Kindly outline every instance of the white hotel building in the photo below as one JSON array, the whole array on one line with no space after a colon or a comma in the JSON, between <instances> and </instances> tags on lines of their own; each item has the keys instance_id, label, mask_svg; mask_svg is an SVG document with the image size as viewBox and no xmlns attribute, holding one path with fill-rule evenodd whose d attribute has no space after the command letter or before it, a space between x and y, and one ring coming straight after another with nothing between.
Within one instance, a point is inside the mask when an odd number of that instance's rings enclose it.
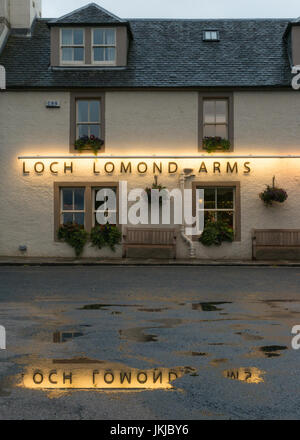
<instances>
[{"instance_id":1,"label":"white hotel building","mask_svg":"<svg viewBox=\"0 0 300 440\"><path fill-rule=\"evenodd\" d=\"M122 226L123 241L114 253L108 248L100 250L86 244L83 258L158 257L185 259L194 257L205 260L249 260L253 257L265 259L300 259L300 94L295 77L300 61L300 21L293 19L205 19L181 20L120 18L94 4L90 4L58 19L41 18L41 0L0 0L0 113L0 257L43 257L72 258L74 253L71 247L57 240L57 228L69 220L82 224L89 233L95 222L95 198L98 189L105 187L118 189L121 181L127 181L128 189L151 187L156 175L159 184L168 189L204 189L205 223L218 219L226 222L234 229L234 240L218 246L204 246L197 237L186 236L183 224ZM277 187L283 188L289 196L285 202L266 207L258 195L274 180ZM96 157L92 151L76 149L75 141L84 135L93 135L104 141ZM227 140L227 148L208 152L205 138Z\"/></svg>"}]
</instances>

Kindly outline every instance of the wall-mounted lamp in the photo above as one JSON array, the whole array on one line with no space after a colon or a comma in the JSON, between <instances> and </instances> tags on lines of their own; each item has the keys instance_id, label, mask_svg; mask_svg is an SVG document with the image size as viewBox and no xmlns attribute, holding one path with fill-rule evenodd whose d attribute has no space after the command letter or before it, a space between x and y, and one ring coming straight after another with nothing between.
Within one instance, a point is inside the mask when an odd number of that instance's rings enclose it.
<instances>
[{"instance_id":1,"label":"wall-mounted lamp","mask_svg":"<svg viewBox=\"0 0 300 440\"><path fill-rule=\"evenodd\" d=\"M190 175L193 171L193 169L187 168L186 167L183 171L186 176Z\"/></svg>"}]
</instances>

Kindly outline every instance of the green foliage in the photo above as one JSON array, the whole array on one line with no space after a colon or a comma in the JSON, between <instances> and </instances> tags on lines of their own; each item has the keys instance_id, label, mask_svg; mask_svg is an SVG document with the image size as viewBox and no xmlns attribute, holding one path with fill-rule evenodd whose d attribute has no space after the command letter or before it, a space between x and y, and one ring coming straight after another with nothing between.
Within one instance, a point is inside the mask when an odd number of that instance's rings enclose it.
<instances>
[{"instance_id":1,"label":"green foliage","mask_svg":"<svg viewBox=\"0 0 300 440\"><path fill-rule=\"evenodd\" d=\"M206 226L199 240L204 246L210 246L214 245L219 246L224 242L233 242L234 238L234 232L232 228L225 222L221 221L217 221L215 222L209 222Z\"/></svg>"},{"instance_id":2,"label":"green foliage","mask_svg":"<svg viewBox=\"0 0 300 440\"><path fill-rule=\"evenodd\" d=\"M107 246L113 251L115 251L115 246L121 243L122 237L122 233L117 227L113 225L108 224L106 225L100 225L96 226L92 229L90 239L91 237L91 242L94 247L98 247L100 249Z\"/></svg>"},{"instance_id":3,"label":"green foliage","mask_svg":"<svg viewBox=\"0 0 300 440\"><path fill-rule=\"evenodd\" d=\"M74 145L79 152L81 152L85 150L91 150L93 151L95 155L97 155L104 143L104 141L93 135L89 136L85 136L80 138L76 140Z\"/></svg>"},{"instance_id":4,"label":"green foliage","mask_svg":"<svg viewBox=\"0 0 300 440\"><path fill-rule=\"evenodd\" d=\"M230 150L231 145L230 140L219 137L205 137L203 140L203 149L204 149L209 153L211 153L219 150L220 151L226 151Z\"/></svg>"},{"instance_id":5,"label":"green foliage","mask_svg":"<svg viewBox=\"0 0 300 440\"><path fill-rule=\"evenodd\" d=\"M88 233L85 231L83 226L73 223L67 223L59 228L58 233L58 239L65 242L74 248L76 256L78 257L82 254L84 247L88 240Z\"/></svg>"},{"instance_id":6,"label":"green foliage","mask_svg":"<svg viewBox=\"0 0 300 440\"><path fill-rule=\"evenodd\" d=\"M273 202L282 203L286 201L288 197L287 193L284 189L278 188L274 186L272 187L268 185L267 186L266 190L259 194L260 199L263 201L266 206L272 206Z\"/></svg>"}]
</instances>

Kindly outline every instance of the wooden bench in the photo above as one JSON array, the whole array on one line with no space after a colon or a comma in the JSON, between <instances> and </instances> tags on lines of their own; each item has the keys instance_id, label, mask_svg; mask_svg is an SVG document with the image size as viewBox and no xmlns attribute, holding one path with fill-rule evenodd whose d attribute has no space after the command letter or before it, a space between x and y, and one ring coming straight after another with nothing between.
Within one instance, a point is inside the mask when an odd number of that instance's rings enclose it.
<instances>
[{"instance_id":1,"label":"wooden bench","mask_svg":"<svg viewBox=\"0 0 300 440\"><path fill-rule=\"evenodd\" d=\"M252 235L252 251L253 259L278 260L300 260L300 229L295 229L291 230L285 229L265 229L263 230L253 230Z\"/></svg>"},{"instance_id":2,"label":"wooden bench","mask_svg":"<svg viewBox=\"0 0 300 440\"><path fill-rule=\"evenodd\" d=\"M147 228L128 228L124 231L123 240L123 257L128 257L128 248L143 249L172 249L172 256L175 260L176 256L176 233L175 229L159 228L155 228L151 229ZM156 253L154 258L160 258L160 254L158 252L156 257Z\"/></svg>"}]
</instances>

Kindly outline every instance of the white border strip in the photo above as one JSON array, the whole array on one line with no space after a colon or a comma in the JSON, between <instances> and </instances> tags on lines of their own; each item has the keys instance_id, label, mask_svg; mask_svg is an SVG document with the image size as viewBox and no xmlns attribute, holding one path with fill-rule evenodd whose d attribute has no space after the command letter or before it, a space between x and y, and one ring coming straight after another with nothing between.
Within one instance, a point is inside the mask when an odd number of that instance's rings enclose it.
<instances>
[{"instance_id":1,"label":"white border strip","mask_svg":"<svg viewBox=\"0 0 300 440\"><path fill-rule=\"evenodd\" d=\"M300 155L250 155L220 156L209 156L205 155L197 156L79 156L75 155L71 156L41 156L19 156L17 160L36 159L70 159L74 160L87 159L93 160L100 159L112 159L110 160L119 159L149 159L153 160L158 159L300 159Z\"/></svg>"}]
</instances>

